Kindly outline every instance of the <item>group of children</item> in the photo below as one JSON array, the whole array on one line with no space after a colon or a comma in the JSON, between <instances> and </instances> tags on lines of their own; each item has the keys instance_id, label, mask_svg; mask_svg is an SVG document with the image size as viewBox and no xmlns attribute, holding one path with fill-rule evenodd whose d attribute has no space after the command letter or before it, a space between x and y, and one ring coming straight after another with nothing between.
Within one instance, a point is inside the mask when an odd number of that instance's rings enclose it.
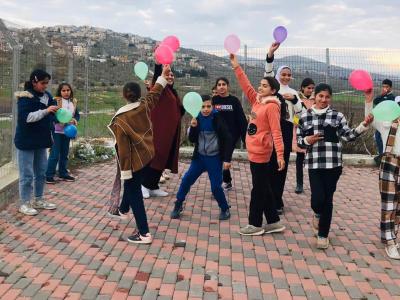
<instances>
[{"instance_id":1,"label":"group of children","mask_svg":"<svg viewBox=\"0 0 400 300\"><path fill-rule=\"evenodd\" d=\"M240 137L246 144L252 178L252 185L248 224L239 230L240 235L261 235L265 233L282 232L285 228L279 217L285 207L282 198L292 144L296 147L296 193L303 192L303 165L308 170L311 192L312 224L318 249L326 249L329 245L329 234L333 209L333 196L342 171L342 145L340 140L352 141L365 132L371 123L387 141L380 170L380 189L382 197L382 240L389 258L400 259L396 238L400 217L399 194L400 145L397 131L398 119L388 123L375 121L371 115L372 91L366 91L366 118L355 129L350 129L344 115L331 107L332 89L327 83L316 84L309 78L302 81L300 93L289 87L293 71L287 66L280 67L274 77L273 68L274 53L279 48L279 43L273 43L268 51L264 76L255 90L240 66L235 55L230 55L233 71L251 107L251 111L248 123L239 99L229 94L229 82L225 77L217 78L214 97L204 95L201 113L190 121L189 140L195 144L191 163L182 180L170 218L179 218L183 211L185 199L191 187L202 173L207 171L211 184L212 193L220 208L219 220L230 219L230 208L224 192L232 188L232 177L230 173L232 153ZM65 157L61 158L70 142L62 134L62 125L57 123L54 114L61 106L70 109L76 118L71 122L76 124L79 117L69 84L60 87L55 101L46 90L51 75L37 69L31 75L24 92L18 94L18 123L15 136L20 174L20 186L21 212L30 215L38 214L36 209L55 209L55 205L46 201L43 197L44 182L53 182L58 157L60 177L73 180L67 172ZM124 191L117 215L124 219L132 208L138 230L127 241L135 243L152 243L152 238L148 225L141 186L146 172L155 154L150 113L157 104L171 72L170 65L164 65L162 72L146 95L142 97L139 83L130 82L124 86L123 95L128 104L119 109L108 126L114 136L118 163L118 174L124 182ZM52 146L54 138L55 143L51 150L48 167L46 149ZM31 201L33 183L35 200ZM263 215L268 223L263 226Z\"/></svg>"}]
</instances>

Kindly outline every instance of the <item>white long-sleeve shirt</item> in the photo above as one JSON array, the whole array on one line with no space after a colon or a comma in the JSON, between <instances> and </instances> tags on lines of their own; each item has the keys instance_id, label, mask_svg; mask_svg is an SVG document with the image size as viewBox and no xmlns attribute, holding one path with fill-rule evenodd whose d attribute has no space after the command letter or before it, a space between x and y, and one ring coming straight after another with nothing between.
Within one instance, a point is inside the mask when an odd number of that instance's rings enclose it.
<instances>
[{"instance_id":1,"label":"white long-sleeve shirt","mask_svg":"<svg viewBox=\"0 0 400 300\"><path fill-rule=\"evenodd\" d=\"M384 144L384 152L385 150L386 144L391 126L392 122L388 121L379 121L375 119L372 123L372 126L381 134L382 140ZM397 131L392 153L396 155L400 155L400 127ZM365 114L366 116L372 112L372 108L373 104L372 102L370 103L366 103L365 106Z\"/></svg>"}]
</instances>

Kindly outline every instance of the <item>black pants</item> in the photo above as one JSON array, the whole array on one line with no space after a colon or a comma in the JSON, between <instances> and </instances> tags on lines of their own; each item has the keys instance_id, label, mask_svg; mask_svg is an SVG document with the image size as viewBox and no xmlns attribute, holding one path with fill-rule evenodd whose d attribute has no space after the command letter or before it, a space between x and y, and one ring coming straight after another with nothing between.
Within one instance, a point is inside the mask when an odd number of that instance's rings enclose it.
<instances>
[{"instance_id":1,"label":"black pants","mask_svg":"<svg viewBox=\"0 0 400 300\"><path fill-rule=\"evenodd\" d=\"M296 155L296 183L300 185L303 185L303 165L305 157L305 153L299 152L297 152Z\"/></svg>"},{"instance_id":2,"label":"black pants","mask_svg":"<svg viewBox=\"0 0 400 300\"><path fill-rule=\"evenodd\" d=\"M120 207L121 211L125 212L129 211L129 206L130 206L134 215L135 220L137 228L141 235L148 234L149 230L146 213L144 205L142 192L141 187L143 177L146 171L145 168L131 174L133 175L132 179L124 180L124 189L123 196Z\"/></svg>"},{"instance_id":3,"label":"black pants","mask_svg":"<svg viewBox=\"0 0 400 300\"><path fill-rule=\"evenodd\" d=\"M153 168L149 167L147 167L145 172L144 179L142 185L148 189L153 190L159 189L159 182L163 171L157 170Z\"/></svg>"},{"instance_id":4,"label":"black pants","mask_svg":"<svg viewBox=\"0 0 400 300\"><path fill-rule=\"evenodd\" d=\"M268 224L274 223L280 220L278 213L277 215L276 207L272 190L270 185L271 173L271 167L270 163L258 163L250 162L250 166L252 177L252 185L249 218L249 224L258 227L262 226L263 217L263 213L265 214Z\"/></svg>"},{"instance_id":5,"label":"black pants","mask_svg":"<svg viewBox=\"0 0 400 300\"><path fill-rule=\"evenodd\" d=\"M226 183L231 183L232 181L232 179L230 169L223 169L222 173L223 175L223 182Z\"/></svg>"},{"instance_id":6,"label":"black pants","mask_svg":"<svg viewBox=\"0 0 400 300\"><path fill-rule=\"evenodd\" d=\"M342 167L337 167L332 169L309 169L309 176L311 192L311 206L314 212L320 216L319 225L319 230L318 235L321 237L328 237L329 232L332 218L333 206L333 196L336 189L337 183L339 179L342 172Z\"/></svg>"}]
</instances>

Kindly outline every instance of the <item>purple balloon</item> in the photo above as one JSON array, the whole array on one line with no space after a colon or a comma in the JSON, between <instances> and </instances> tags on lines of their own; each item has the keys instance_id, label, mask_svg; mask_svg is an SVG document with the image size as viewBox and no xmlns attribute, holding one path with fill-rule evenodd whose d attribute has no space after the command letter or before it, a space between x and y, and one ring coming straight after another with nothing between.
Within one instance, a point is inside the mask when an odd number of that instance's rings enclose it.
<instances>
[{"instance_id":1,"label":"purple balloon","mask_svg":"<svg viewBox=\"0 0 400 300\"><path fill-rule=\"evenodd\" d=\"M275 28L273 32L273 36L276 42L281 43L287 38L287 29L283 26L279 26Z\"/></svg>"}]
</instances>

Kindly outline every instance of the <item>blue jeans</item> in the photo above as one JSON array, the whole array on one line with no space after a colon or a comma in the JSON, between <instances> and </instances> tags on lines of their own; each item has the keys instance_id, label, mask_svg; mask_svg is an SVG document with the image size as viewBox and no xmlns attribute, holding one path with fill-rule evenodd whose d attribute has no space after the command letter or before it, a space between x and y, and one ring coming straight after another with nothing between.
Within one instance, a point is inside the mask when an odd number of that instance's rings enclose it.
<instances>
[{"instance_id":1,"label":"blue jeans","mask_svg":"<svg viewBox=\"0 0 400 300\"><path fill-rule=\"evenodd\" d=\"M146 213L144 205L143 197L141 187L145 172L145 168L131 174L134 176L130 179L124 181L124 190L122 199L121 204L121 211L127 212L127 204L131 207L136 223L137 228L140 234L143 235L148 234L149 230Z\"/></svg>"},{"instance_id":2,"label":"blue jeans","mask_svg":"<svg viewBox=\"0 0 400 300\"><path fill-rule=\"evenodd\" d=\"M375 135L374 135L377 148L379 156L380 155L382 154L384 149L383 148L383 143L381 135L379 131L375 131ZM386 144L386 141L385 142Z\"/></svg>"},{"instance_id":3,"label":"blue jeans","mask_svg":"<svg viewBox=\"0 0 400 300\"><path fill-rule=\"evenodd\" d=\"M217 201L219 206L222 211L226 211L229 207L223 190L221 186L222 184L222 162L219 156L205 156L198 154L197 158L192 160L191 164L188 170L185 174L183 178L177 194L177 202L183 203L183 202L191 187L196 181L204 171L207 171L211 184L211 189L212 193Z\"/></svg>"},{"instance_id":4,"label":"blue jeans","mask_svg":"<svg viewBox=\"0 0 400 300\"><path fill-rule=\"evenodd\" d=\"M67 167L69 147L70 142L70 138L69 138L63 134L53 133L54 143L51 149L50 154L48 160L48 165L46 173L46 177L54 177L56 170L57 162L59 166L59 174L61 178L68 175Z\"/></svg>"},{"instance_id":5,"label":"blue jeans","mask_svg":"<svg viewBox=\"0 0 400 300\"><path fill-rule=\"evenodd\" d=\"M17 150L17 157L19 172L19 196L22 204L28 203L32 198L32 191L33 189L35 198L42 198L44 193L45 178L45 174L47 166L47 161L46 148L40 148L42 149L28 150Z\"/></svg>"}]
</instances>

